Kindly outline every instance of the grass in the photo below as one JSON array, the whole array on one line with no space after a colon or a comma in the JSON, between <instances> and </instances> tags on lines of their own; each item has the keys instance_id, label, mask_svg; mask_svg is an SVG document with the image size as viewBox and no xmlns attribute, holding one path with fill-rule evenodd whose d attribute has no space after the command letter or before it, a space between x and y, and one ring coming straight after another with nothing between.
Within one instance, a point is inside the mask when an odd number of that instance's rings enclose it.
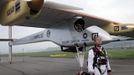
<instances>
[{"instance_id":1,"label":"grass","mask_svg":"<svg viewBox=\"0 0 134 75\"><path fill-rule=\"evenodd\" d=\"M22 56L37 57L44 57L59 58L71 58L75 57L75 53L67 52L34 52L30 53L21 53L13 54L13 56L18 56L22 57ZM109 49L107 50L109 58L112 59L134 59L134 49ZM86 59L87 57L87 52L86 54ZM4 56L8 56L6 55L1 55Z\"/></svg>"},{"instance_id":2,"label":"grass","mask_svg":"<svg viewBox=\"0 0 134 75\"><path fill-rule=\"evenodd\" d=\"M112 50L108 50L108 54L109 58L116 59L134 59L134 49L110 49Z\"/></svg>"}]
</instances>

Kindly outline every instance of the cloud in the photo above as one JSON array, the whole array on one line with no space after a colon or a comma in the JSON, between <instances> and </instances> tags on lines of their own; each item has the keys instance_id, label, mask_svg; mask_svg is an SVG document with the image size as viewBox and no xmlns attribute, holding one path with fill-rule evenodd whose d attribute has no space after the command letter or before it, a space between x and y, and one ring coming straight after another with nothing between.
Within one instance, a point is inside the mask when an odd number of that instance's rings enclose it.
<instances>
[{"instance_id":1,"label":"cloud","mask_svg":"<svg viewBox=\"0 0 134 75\"><path fill-rule=\"evenodd\" d=\"M132 0L100 0L102 1L98 0L89 0L88 3L87 7L85 7L85 10L90 14L91 14L102 17L102 18L109 19L113 21L121 22L126 23L134 23L134 18L133 20L134 16L134 10L132 10L134 5L134 1Z\"/></svg>"}]
</instances>

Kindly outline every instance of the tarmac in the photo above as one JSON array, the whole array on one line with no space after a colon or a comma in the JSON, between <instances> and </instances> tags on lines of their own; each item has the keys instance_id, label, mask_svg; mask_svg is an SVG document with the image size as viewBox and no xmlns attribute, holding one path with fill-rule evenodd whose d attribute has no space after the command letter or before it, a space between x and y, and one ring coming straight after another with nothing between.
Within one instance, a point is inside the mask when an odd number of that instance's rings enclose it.
<instances>
[{"instance_id":1,"label":"tarmac","mask_svg":"<svg viewBox=\"0 0 134 75\"><path fill-rule=\"evenodd\" d=\"M74 58L55 58L39 57L14 57L13 59L13 63L11 64L8 63L8 58L6 57L2 58L1 57L0 68L0 75L76 75L78 73L79 69L79 65L76 59ZM116 60L111 59L110 61L112 69L112 73L114 73L111 75L134 75L134 60L132 59L119 60L115 59ZM85 72L87 70L86 65L85 63L85 69L84 67Z\"/></svg>"}]
</instances>

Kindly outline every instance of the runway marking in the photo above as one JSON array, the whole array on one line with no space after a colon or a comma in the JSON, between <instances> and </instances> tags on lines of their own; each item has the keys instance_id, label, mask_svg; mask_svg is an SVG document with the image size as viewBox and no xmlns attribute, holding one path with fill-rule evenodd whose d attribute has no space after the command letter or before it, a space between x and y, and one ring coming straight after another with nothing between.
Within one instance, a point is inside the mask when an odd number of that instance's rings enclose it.
<instances>
[{"instance_id":1,"label":"runway marking","mask_svg":"<svg viewBox=\"0 0 134 75\"><path fill-rule=\"evenodd\" d=\"M51 54L48 56L53 57L65 57L67 55L65 54Z\"/></svg>"}]
</instances>

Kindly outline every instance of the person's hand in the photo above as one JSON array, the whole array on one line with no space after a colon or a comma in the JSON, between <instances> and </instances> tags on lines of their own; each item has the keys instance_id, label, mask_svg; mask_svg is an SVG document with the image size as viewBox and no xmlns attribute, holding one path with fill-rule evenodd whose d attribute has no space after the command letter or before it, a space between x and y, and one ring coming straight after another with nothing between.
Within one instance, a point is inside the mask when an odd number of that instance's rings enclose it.
<instances>
[{"instance_id":1,"label":"person's hand","mask_svg":"<svg viewBox=\"0 0 134 75\"><path fill-rule=\"evenodd\" d=\"M112 72L109 72L108 75L112 75Z\"/></svg>"}]
</instances>

